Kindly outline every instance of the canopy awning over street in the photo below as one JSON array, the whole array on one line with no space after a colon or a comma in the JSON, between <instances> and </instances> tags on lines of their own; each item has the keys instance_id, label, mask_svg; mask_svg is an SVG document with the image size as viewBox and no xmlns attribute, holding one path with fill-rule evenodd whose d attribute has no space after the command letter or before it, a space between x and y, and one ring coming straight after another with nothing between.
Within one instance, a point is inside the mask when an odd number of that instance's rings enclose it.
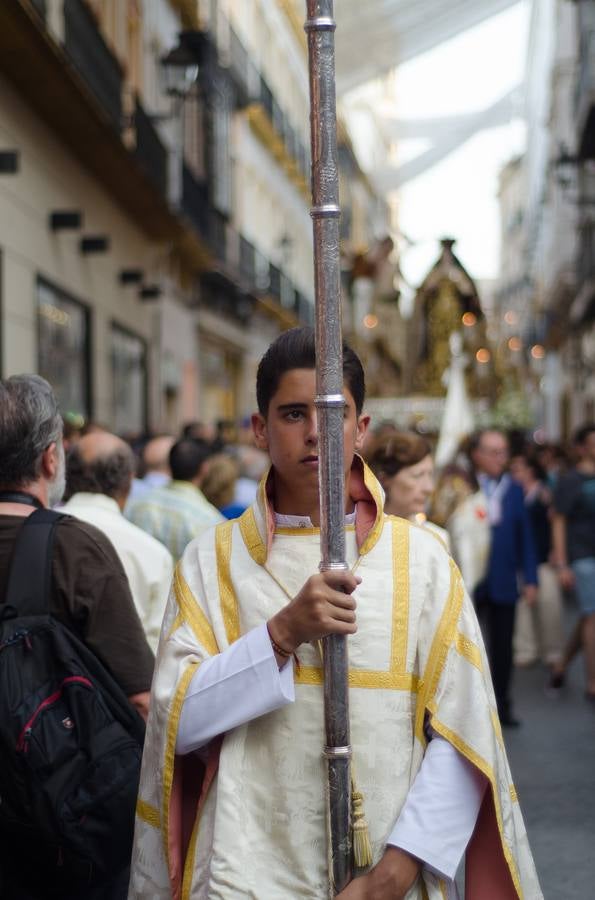
<instances>
[{"instance_id":1,"label":"canopy awning over street","mask_svg":"<svg viewBox=\"0 0 595 900\"><path fill-rule=\"evenodd\" d=\"M336 47L337 92L343 94L442 43L513 5L518 0L362 0L336 0L334 10L337 26Z\"/></svg>"}]
</instances>

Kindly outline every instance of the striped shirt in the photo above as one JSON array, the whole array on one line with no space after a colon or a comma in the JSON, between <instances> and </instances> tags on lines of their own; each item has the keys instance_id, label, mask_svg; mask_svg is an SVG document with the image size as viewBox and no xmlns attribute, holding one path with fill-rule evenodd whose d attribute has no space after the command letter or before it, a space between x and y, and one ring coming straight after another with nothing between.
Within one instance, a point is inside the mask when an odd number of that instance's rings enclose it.
<instances>
[{"instance_id":1,"label":"striped shirt","mask_svg":"<svg viewBox=\"0 0 595 900\"><path fill-rule=\"evenodd\" d=\"M226 520L214 506L209 503L199 488L187 481L171 481L168 485L152 490L125 510L130 521L154 537L166 546L176 560L181 557L187 544L206 529Z\"/></svg>"}]
</instances>

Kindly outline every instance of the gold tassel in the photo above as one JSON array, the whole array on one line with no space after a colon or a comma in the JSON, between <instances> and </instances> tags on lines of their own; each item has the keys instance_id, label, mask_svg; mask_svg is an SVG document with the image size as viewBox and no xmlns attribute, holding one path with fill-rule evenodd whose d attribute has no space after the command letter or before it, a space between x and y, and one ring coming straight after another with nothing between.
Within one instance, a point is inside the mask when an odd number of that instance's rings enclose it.
<instances>
[{"instance_id":1,"label":"gold tassel","mask_svg":"<svg viewBox=\"0 0 595 900\"><path fill-rule=\"evenodd\" d=\"M353 843L353 854L354 866L359 869L366 868L372 865L373 858L371 845L369 835L368 825L363 807L363 794L357 790L353 778L352 780L352 821Z\"/></svg>"}]
</instances>

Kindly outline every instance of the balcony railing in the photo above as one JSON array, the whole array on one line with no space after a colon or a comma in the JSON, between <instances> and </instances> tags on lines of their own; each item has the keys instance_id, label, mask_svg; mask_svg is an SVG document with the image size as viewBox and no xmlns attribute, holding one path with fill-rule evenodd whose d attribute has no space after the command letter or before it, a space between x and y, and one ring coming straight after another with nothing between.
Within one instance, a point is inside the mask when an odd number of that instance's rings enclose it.
<instances>
[{"instance_id":1,"label":"balcony railing","mask_svg":"<svg viewBox=\"0 0 595 900\"><path fill-rule=\"evenodd\" d=\"M111 120L117 130L121 131L122 113L122 72L119 63L107 46L98 29L97 24L90 10L82 0L64 0L65 48L73 63Z\"/></svg>"},{"instance_id":2,"label":"balcony railing","mask_svg":"<svg viewBox=\"0 0 595 900\"><path fill-rule=\"evenodd\" d=\"M135 154L139 163L149 177L159 189L164 196L167 190L167 168L168 160L167 151L161 141L153 123L137 98L135 109L135 115L136 143Z\"/></svg>"},{"instance_id":3,"label":"balcony railing","mask_svg":"<svg viewBox=\"0 0 595 900\"><path fill-rule=\"evenodd\" d=\"M249 290L254 289L256 279L255 256L255 247L245 238L240 235L240 273L242 278L246 283Z\"/></svg>"},{"instance_id":4,"label":"balcony railing","mask_svg":"<svg viewBox=\"0 0 595 900\"><path fill-rule=\"evenodd\" d=\"M579 56L579 68L577 76L575 101L577 108L586 100L592 100L593 91L595 90L595 25L587 30L581 35Z\"/></svg>"},{"instance_id":5,"label":"balcony railing","mask_svg":"<svg viewBox=\"0 0 595 900\"><path fill-rule=\"evenodd\" d=\"M248 54L243 44L232 27L230 27L230 46L229 50L230 62L230 71L238 93L241 106L248 100L250 86L249 83L249 68L250 62Z\"/></svg>"},{"instance_id":6,"label":"balcony railing","mask_svg":"<svg viewBox=\"0 0 595 900\"><path fill-rule=\"evenodd\" d=\"M281 270L271 263L269 267L269 294L280 302L281 298Z\"/></svg>"},{"instance_id":7,"label":"balcony railing","mask_svg":"<svg viewBox=\"0 0 595 900\"><path fill-rule=\"evenodd\" d=\"M223 262L228 260L227 245L227 224L224 216L211 207L209 214L209 231L208 240L210 245L218 260Z\"/></svg>"},{"instance_id":8,"label":"balcony railing","mask_svg":"<svg viewBox=\"0 0 595 900\"><path fill-rule=\"evenodd\" d=\"M582 227L580 231L579 245L577 263L577 274L580 284L584 284L590 281L595 281L595 224L590 224Z\"/></svg>"},{"instance_id":9,"label":"balcony railing","mask_svg":"<svg viewBox=\"0 0 595 900\"><path fill-rule=\"evenodd\" d=\"M182 208L202 238L206 241L211 239L210 219L207 187L205 183L196 179L188 167L184 163L182 175ZM225 243L223 239L223 248Z\"/></svg>"}]
</instances>

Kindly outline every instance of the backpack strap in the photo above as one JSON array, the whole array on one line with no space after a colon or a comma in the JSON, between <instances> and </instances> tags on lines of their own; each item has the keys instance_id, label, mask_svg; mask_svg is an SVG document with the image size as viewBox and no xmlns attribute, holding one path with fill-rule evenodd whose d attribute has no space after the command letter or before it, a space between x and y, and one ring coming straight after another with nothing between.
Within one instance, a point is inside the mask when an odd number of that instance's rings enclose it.
<instances>
[{"instance_id":1,"label":"backpack strap","mask_svg":"<svg viewBox=\"0 0 595 900\"><path fill-rule=\"evenodd\" d=\"M49 611L53 543L56 523L65 515L48 509L36 509L25 521L19 532L12 556L4 604L5 609L11 606L18 616L47 615Z\"/></svg>"}]
</instances>

